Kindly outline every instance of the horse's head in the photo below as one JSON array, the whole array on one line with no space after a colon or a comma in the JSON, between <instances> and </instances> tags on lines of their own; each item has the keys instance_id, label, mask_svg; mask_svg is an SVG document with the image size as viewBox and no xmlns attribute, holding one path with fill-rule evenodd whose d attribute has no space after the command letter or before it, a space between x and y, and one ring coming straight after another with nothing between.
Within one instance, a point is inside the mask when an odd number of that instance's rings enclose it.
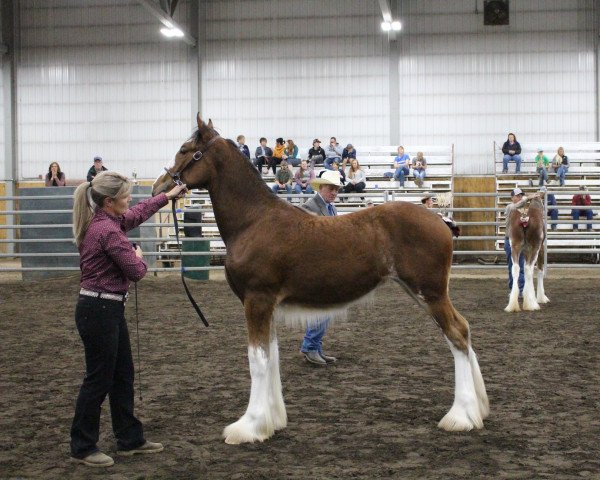
<instances>
[{"instance_id":1,"label":"horse's head","mask_svg":"<svg viewBox=\"0 0 600 480\"><path fill-rule=\"evenodd\" d=\"M213 128L212 119L207 124L203 122L198 113L197 118L198 130L180 148L172 162L165 168L166 172L159 177L154 183L152 192L153 196L170 189L180 182L186 184L188 188L202 188L206 187L211 177L216 174L213 158L216 150L214 142L220 138Z\"/></svg>"}]
</instances>

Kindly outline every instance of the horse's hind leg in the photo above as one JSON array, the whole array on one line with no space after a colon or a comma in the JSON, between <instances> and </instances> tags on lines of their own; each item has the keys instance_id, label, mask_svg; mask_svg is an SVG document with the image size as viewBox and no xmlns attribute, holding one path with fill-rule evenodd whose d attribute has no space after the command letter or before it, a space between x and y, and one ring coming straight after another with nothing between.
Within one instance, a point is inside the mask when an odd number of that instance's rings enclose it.
<instances>
[{"instance_id":1,"label":"horse's hind leg","mask_svg":"<svg viewBox=\"0 0 600 480\"><path fill-rule=\"evenodd\" d=\"M468 321L453 307L447 295L437 300L433 301L428 300L430 312L442 329L455 361L455 392L454 403L449 411L438 424L440 428L450 431L468 431L474 428L483 428L483 419L489 415L489 403L483 379L479 367L476 355L470 344L470 335Z\"/></svg>"},{"instance_id":2,"label":"horse's hind leg","mask_svg":"<svg viewBox=\"0 0 600 480\"><path fill-rule=\"evenodd\" d=\"M544 260L544 248L543 243L538 253L537 264L537 301L539 304L548 303L549 301L548 297L545 295L544 284L545 263Z\"/></svg>"},{"instance_id":3,"label":"horse's hind leg","mask_svg":"<svg viewBox=\"0 0 600 480\"><path fill-rule=\"evenodd\" d=\"M513 244L511 243L512 248L511 252L512 266L511 272L513 281L512 288L509 297L509 301L508 305L503 309L507 312L519 312L520 310L518 299L519 295L519 288L518 283L520 271L519 260L522 245Z\"/></svg>"},{"instance_id":4,"label":"horse's hind leg","mask_svg":"<svg viewBox=\"0 0 600 480\"><path fill-rule=\"evenodd\" d=\"M536 299L533 277L534 267L536 257L533 253L526 256L525 263L525 282L523 292L523 310L530 311L539 310L540 307Z\"/></svg>"},{"instance_id":5,"label":"horse's hind leg","mask_svg":"<svg viewBox=\"0 0 600 480\"><path fill-rule=\"evenodd\" d=\"M249 338L248 354L251 379L251 387L249 403L245 414L236 422L226 427L223 433L226 443L235 444L265 440L272 436L275 430L286 426L287 419L281 391L281 384L279 376L279 360L277 339L271 327L272 322L273 304L264 294L255 296L247 296L244 302Z\"/></svg>"}]
</instances>

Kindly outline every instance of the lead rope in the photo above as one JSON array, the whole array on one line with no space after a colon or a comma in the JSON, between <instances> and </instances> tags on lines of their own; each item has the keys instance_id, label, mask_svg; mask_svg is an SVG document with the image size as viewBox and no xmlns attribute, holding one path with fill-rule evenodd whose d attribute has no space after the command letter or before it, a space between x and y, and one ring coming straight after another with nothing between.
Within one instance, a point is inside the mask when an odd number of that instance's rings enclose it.
<instances>
[{"instance_id":1,"label":"lead rope","mask_svg":"<svg viewBox=\"0 0 600 480\"><path fill-rule=\"evenodd\" d=\"M138 383L139 397L140 403L143 399L142 394L141 370L142 370L141 364L140 347L139 324L138 298L137 282L134 282L135 301L136 323L137 350L137 354L138 368L137 367L138 375Z\"/></svg>"},{"instance_id":2,"label":"lead rope","mask_svg":"<svg viewBox=\"0 0 600 480\"><path fill-rule=\"evenodd\" d=\"M176 208L176 200L175 197L172 201L172 210L174 222L176 239L180 255L181 261L181 270L180 268L182 282L188 298L192 304L197 313L199 317L206 327L210 326L209 325L206 319L201 310L192 296L190 291L186 283L184 275L184 270L182 255L182 248L181 243L179 237L178 222Z\"/></svg>"}]
</instances>

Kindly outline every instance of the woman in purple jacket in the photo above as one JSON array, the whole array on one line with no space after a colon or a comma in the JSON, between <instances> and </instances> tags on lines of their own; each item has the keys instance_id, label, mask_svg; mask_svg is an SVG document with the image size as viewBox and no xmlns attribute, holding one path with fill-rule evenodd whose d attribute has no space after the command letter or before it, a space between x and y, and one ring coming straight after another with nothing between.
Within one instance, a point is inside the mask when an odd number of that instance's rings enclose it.
<instances>
[{"instance_id":1,"label":"woman in purple jacket","mask_svg":"<svg viewBox=\"0 0 600 480\"><path fill-rule=\"evenodd\" d=\"M113 459L98 450L101 405L108 394L114 435L117 441L117 454L127 456L139 453L155 453L163 450L162 444L145 441L141 422L134 416L134 370L128 331L124 315L124 308L130 281L138 281L146 275L147 268L140 246L133 248L125 233L140 225L174 198L179 198L185 194L185 185L175 187L171 191L143 201L129 209L132 185L127 178L115 172L101 172L91 181L80 185L74 193L73 226L75 241L80 253L81 288L75 314L76 325L83 342L86 362L86 373L78 396L71 432L71 457L75 462L94 467L107 467L114 464Z\"/></svg>"}]
</instances>

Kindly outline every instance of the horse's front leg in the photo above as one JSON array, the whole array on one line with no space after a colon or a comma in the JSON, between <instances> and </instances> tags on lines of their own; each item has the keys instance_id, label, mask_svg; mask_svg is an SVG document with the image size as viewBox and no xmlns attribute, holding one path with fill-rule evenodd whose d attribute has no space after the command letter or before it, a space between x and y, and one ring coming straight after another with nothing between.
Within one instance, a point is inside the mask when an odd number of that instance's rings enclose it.
<instances>
[{"instance_id":1,"label":"horse's front leg","mask_svg":"<svg viewBox=\"0 0 600 480\"><path fill-rule=\"evenodd\" d=\"M544 284L544 270L542 266L542 268L538 267L537 278L537 300L538 304L543 303L548 303L550 302L549 298L545 295Z\"/></svg>"},{"instance_id":2,"label":"horse's front leg","mask_svg":"<svg viewBox=\"0 0 600 480\"><path fill-rule=\"evenodd\" d=\"M223 433L226 443L237 444L265 440L272 436L275 430L286 427L287 419L281 391L281 383L279 378L278 351L277 339L271 327L273 310L273 303L269 296L263 295L248 295L244 301L245 312L249 336L248 355L251 380L250 398L246 412L238 421L226 427Z\"/></svg>"}]
</instances>

